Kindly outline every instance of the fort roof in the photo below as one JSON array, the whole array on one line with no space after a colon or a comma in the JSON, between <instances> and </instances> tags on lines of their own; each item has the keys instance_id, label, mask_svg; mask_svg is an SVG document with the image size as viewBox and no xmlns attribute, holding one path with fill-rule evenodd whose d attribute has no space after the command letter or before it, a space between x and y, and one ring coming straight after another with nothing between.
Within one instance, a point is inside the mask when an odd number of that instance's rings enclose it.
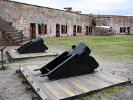
<instances>
[{"instance_id":1,"label":"fort roof","mask_svg":"<svg viewBox=\"0 0 133 100\"><path fill-rule=\"evenodd\" d=\"M12 2L26 5L38 7L42 8L46 8L60 11L71 13L79 15L91 16L101 18L99 17L104 18L110 18L114 17L112 18L118 17L129 18L133 18L133 16L129 16L117 15L111 15L97 14L82 14L73 12L69 11L71 12L63 10L49 7L41 6L27 3L20 2L16 1L8 0L2 0L5 1Z\"/></svg>"}]
</instances>

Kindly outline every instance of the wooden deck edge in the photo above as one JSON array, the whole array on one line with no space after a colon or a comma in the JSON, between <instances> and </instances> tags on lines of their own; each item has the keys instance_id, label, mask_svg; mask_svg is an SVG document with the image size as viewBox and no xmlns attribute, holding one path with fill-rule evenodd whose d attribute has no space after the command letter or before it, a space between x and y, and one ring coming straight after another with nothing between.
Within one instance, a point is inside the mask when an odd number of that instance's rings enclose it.
<instances>
[{"instance_id":1,"label":"wooden deck edge","mask_svg":"<svg viewBox=\"0 0 133 100\"><path fill-rule=\"evenodd\" d=\"M32 56L28 57L17 58L13 58L10 53L8 50L6 53L12 60L13 61L17 61L27 59L31 58L44 57L52 57L60 55L57 53L58 54L54 54L52 55L53 54L49 55L44 55L40 56L42 55L36 56L34 56L30 57Z\"/></svg>"},{"instance_id":2,"label":"wooden deck edge","mask_svg":"<svg viewBox=\"0 0 133 100\"><path fill-rule=\"evenodd\" d=\"M6 55L9 57L13 60L9 52L10 51L6 51Z\"/></svg>"},{"instance_id":3,"label":"wooden deck edge","mask_svg":"<svg viewBox=\"0 0 133 100\"><path fill-rule=\"evenodd\" d=\"M38 91L42 91L44 94L42 95L47 95L39 88L36 88L32 85L34 84L31 84L30 80L28 80L26 76L24 74L22 68L21 70L21 66L20 69L19 69L24 77L32 88L39 97L43 100L51 100L46 96L46 98L45 98L41 95L40 94ZM39 87L39 86L38 85L38 87Z\"/></svg>"},{"instance_id":4,"label":"wooden deck edge","mask_svg":"<svg viewBox=\"0 0 133 100\"><path fill-rule=\"evenodd\" d=\"M108 88L116 86L125 85L131 84L131 80L126 81L121 83L116 84L103 88L96 90L91 91L77 95L71 97L60 99L61 100L70 100L77 99L83 97L88 96L92 94L97 93L100 91L104 90ZM38 95L42 100L51 100L49 99L48 98L48 97L45 99L38 93L37 88L36 88L31 84L30 80L28 80L26 76L24 74L21 68L20 69L20 70L23 75L28 82L29 84ZM43 91L44 95L47 95L44 93ZM39 87L39 86L38 85L38 87Z\"/></svg>"},{"instance_id":5,"label":"wooden deck edge","mask_svg":"<svg viewBox=\"0 0 133 100\"><path fill-rule=\"evenodd\" d=\"M92 94L97 93L101 91L115 86L126 85L131 84L131 81L125 81L127 82L120 83L113 85L112 85L108 87L103 88L101 89L95 90L88 92L78 95L71 97L63 99L61 100L68 100L79 99L79 98L88 96Z\"/></svg>"}]
</instances>

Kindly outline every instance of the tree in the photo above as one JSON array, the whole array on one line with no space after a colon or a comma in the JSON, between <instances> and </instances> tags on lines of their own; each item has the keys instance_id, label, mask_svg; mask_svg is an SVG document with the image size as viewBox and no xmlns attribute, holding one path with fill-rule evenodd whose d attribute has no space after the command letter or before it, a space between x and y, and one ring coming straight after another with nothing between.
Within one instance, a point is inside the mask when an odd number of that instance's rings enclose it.
<instances>
[{"instance_id":1,"label":"tree","mask_svg":"<svg viewBox=\"0 0 133 100\"><path fill-rule=\"evenodd\" d=\"M96 18L92 16L91 22L92 30L93 35L95 35L95 30L96 22Z\"/></svg>"},{"instance_id":2,"label":"tree","mask_svg":"<svg viewBox=\"0 0 133 100\"><path fill-rule=\"evenodd\" d=\"M93 16L92 18L91 24L94 28L96 25L96 20Z\"/></svg>"}]
</instances>

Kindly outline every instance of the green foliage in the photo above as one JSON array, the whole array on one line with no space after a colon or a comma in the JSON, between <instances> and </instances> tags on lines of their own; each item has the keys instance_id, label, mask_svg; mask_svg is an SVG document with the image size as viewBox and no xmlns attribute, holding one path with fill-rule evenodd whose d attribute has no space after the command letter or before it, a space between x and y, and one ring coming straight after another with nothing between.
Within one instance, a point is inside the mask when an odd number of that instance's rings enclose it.
<instances>
[{"instance_id":1,"label":"green foliage","mask_svg":"<svg viewBox=\"0 0 133 100\"><path fill-rule=\"evenodd\" d=\"M96 25L96 20L93 16L91 23L91 25L95 27Z\"/></svg>"},{"instance_id":2,"label":"green foliage","mask_svg":"<svg viewBox=\"0 0 133 100\"><path fill-rule=\"evenodd\" d=\"M8 63L11 63L12 61L11 57L8 56L7 59Z\"/></svg>"},{"instance_id":3,"label":"green foliage","mask_svg":"<svg viewBox=\"0 0 133 100\"><path fill-rule=\"evenodd\" d=\"M77 37L69 38L59 39L49 40L45 40L45 43L49 45L50 48L65 49L70 49L72 45L77 44L79 42L83 42L88 45L92 52L94 54L102 56L109 56L115 59L120 59L118 60L126 61L128 63L133 63L132 61L133 57L133 36L131 35L125 35L123 36L93 36Z\"/></svg>"},{"instance_id":4,"label":"green foliage","mask_svg":"<svg viewBox=\"0 0 133 100\"><path fill-rule=\"evenodd\" d=\"M20 70L16 70L16 74L22 74Z\"/></svg>"},{"instance_id":5,"label":"green foliage","mask_svg":"<svg viewBox=\"0 0 133 100\"><path fill-rule=\"evenodd\" d=\"M41 100L39 96L38 96L34 98L31 99L34 100Z\"/></svg>"},{"instance_id":6,"label":"green foliage","mask_svg":"<svg viewBox=\"0 0 133 100\"><path fill-rule=\"evenodd\" d=\"M7 66L3 66L5 67L0 67L0 70L5 70L9 67Z\"/></svg>"}]
</instances>

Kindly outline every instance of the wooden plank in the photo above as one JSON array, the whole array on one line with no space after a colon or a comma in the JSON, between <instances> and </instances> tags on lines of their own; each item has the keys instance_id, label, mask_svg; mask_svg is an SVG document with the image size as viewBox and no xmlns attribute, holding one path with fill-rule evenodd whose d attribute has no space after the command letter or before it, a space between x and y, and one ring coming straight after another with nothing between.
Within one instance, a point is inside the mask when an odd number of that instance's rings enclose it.
<instances>
[{"instance_id":1,"label":"wooden plank","mask_svg":"<svg viewBox=\"0 0 133 100\"><path fill-rule=\"evenodd\" d=\"M78 90L80 89L76 88L77 87L73 85L72 82L68 81L69 79L69 77L67 81L67 79L63 79L57 80L56 85L60 87L61 86L63 86L67 88L76 95L77 95L82 92Z\"/></svg>"},{"instance_id":2,"label":"wooden plank","mask_svg":"<svg viewBox=\"0 0 133 100\"><path fill-rule=\"evenodd\" d=\"M57 99L63 99L64 97L55 90L53 89L49 91L54 95L54 97L55 95Z\"/></svg>"},{"instance_id":3,"label":"wooden plank","mask_svg":"<svg viewBox=\"0 0 133 100\"><path fill-rule=\"evenodd\" d=\"M110 84L111 86L111 84L104 81L99 78L98 79L95 75L91 74L90 75L86 75L84 76L85 80L88 80L92 82L92 83L102 87L103 88L108 87Z\"/></svg>"},{"instance_id":4,"label":"wooden plank","mask_svg":"<svg viewBox=\"0 0 133 100\"><path fill-rule=\"evenodd\" d=\"M50 90L54 88L50 87L50 84L49 86L47 82L44 81L48 78L44 77L37 76L39 75L36 73L36 71L33 71L33 69L38 67L35 66L33 67L27 67L29 68L25 70L30 70L27 72L32 74L30 74L32 77L34 81L35 79L35 81L40 87L44 87L42 89L43 93L44 91L46 95L50 97L48 98L52 98L49 100L58 100L52 93L52 96ZM34 74L31 73L35 72ZM30 71L31 71L31 72L30 73Z\"/></svg>"},{"instance_id":5,"label":"wooden plank","mask_svg":"<svg viewBox=\"0 0 133 100\"><path fill-rule=\"evenodd\" d=\"M100 85L104 87L108 87L111 86L107 84L102 82L96 81L94 81L95 83Z\"/></svg>"},{"instance_id":6,"label":"wooden plank","mask_svg":"<svg viewBox=\"0 0 133 100\"><path fill-rule=\"evenodd\" d=\"M109 80L115 83L123 83L124 81L128 81L128 80L123 78L123 80L121 77L121 80L119 76L118 78L118 76L109 74L107 76L104 72L102 73L97 73L94 75L103 76L105 78L103 79Z\"/></svg>"},{"instance_id":7,"label":"wooden plank","mask_svg":"<svg viewBox=\"0 0 133 100\"><path fill-rule=\"evenodd\" d=\"M32 73L32 77L35 78L37 78L35 79L39 81L39 83L38 84L42 87L44 88L42 90L46 92L47 96L48 95L52 98L52 100L55 100L59 98L59 96L58 97L54 95L56 94L50 90L53 90L58 92L58 96L59 94L60 95L60 99L62 99L64 96L64 98L68 98L69 96L65 94L60 90L59 89L54 83L53 85L54 82L49 81L48 82L47 77L38 77L40 76L37 76L41 74L37 71L34 71L34 69L38 69L38 67L36 66L32 66L34 67L28 67L27 71L28 70L32 71L29 73ZM48 94L52 94L53 95L50 95ZM55 97L57 98L54 98Z\"/></svg>"},{"instance_id":8,"label":"wooden plank","mask_svg":"<svg viewBox=\"0 0 133 100\"><path fill-rule=\"evenodd\" d=\"M115 79L119 79L120 81L118 82L122 81L120 82L124 81L128 81L128 79L121 77L117 75L114 75L110 73L104 72L101 73L105 75L105 76L109 76L115 78ZM99 71L99 73L100 73L100 72Z\"/></svg>"},{"instance_id":9,"label":"wooden plank","mask_svg":"<svg viewBox=\"0 0 133 100\"><path fill-rule=\"evenodd\" d=\"M40 71L34 71L34 69L38 69L38 67L36 66L28 66L26 67L22 67L22 68L27 71L22 72L25 76L28 81L29 79L29 82L33 87L36 90L38 90L37 88L39 88L39 91L40 93L37 92L41 98L49 98L49 100L58 100L71 99L77 96L81 96L85 94L87 94L91 92L100 90L111 86L120 84L124 82L128 82L128 80L124 78L124 81L121 77L121 79L116 76L114 77L113 75L107 74L103 75L105 74L102 72L97 72L92 74L86 75L84 75L73 77L51 81L47 78L49 77L40 77ZM41 97L43 96L44 93L45 95L45 97ZM35 85L33 86L33 84L37 84ZM26 76L27 74L28 76L28 77ZM120 80L122 81L117 81Z\"/></svg>"},{"instance_id":10,"label":"wooden plank","mask_svg":"<svg viewBox=\"0 0 133 100\"><path fill-rule=\"evenodd\" d=\"M79 76L76 80L78 83L80 79L80 83L81 83L85 86L89 88L91 90L96 90L100 88L103 88L103 86L99 85L98 86L95 82L85 78L85 76ZM88 84L89 84L89 85L88 86ZM95 87L94 88L94 86L95 86Z\"/></svg>"},{"instance_id":11,"label":"wooden plank","mask_svg":"<svg viewBox=\"0 0 133 100\"><path fill-rule=\"evenodd\" d=\"M65 92L60 89L56 83L58 83L56 81L52 81L51 83L50 81L50 85L63 96L65 97L63 98L69 98L69 95L65 93Z\"/></svg>"},{"instance_id":12,"label":"wooden plank","mask_svg":"<svg viewBox=\"0 0 133 100\"><path fill-rule=\"evenodd\" d=\"M124 81L114 78L110 76L107 76L108 78L116 82L123 83L121 82L125 82Z\"/></svg>"},{"instance_id":13,"label":"wooden plank","mask_svg":"<svg viewBox=\"0 0 133 100\"><path fill-rule=\"evenodd\" d=\"M63 86L59 86L60 89L62 90L70 96L74 96L76 95L67 88Z\"/></svg>"},{"instance_id":14,"label":"wooden plank","mask_svg":"<svg viewBox=\"0 0 133 100\"><path fill-rule=\"evenodd\" d=\"M20 69L23 74L27 80L34 89L39 96L44 100L49 99L49 97L42 91L41 87L38 86L38 85L32 78L25 69L21 67Z\"/></svg>"},{"instance_id":15,"label":"wooden plank","mask_svg":"<svg viewBox=\"0 0 133 100\"><path fill-rule=\"evenodd\" d=\"M75 94L82 94L85 93L85 91L79 88L72 83L79 83L73 79L75 77L67 78L64 80L67 81L69 87L74 89L72 90ZM71 87L70 87L71 84ZM74 91L73 90L74 90Z\"/></svg>"},{"instance_id":16,"label":"wooden plank","mask_svg":"<svg viewBox=\"0 0 133 100\"><path fill-rule=\"evenodd\" d=\"M18 50L11 49L13 50L9 50L6 52L10 55L13 60L17 59L21 59L28 58L37 57L50 56L56 56L60 53L55 51L53 52L49 50L50 51L46 51L43 53L34 53L24 54L20 54L16 51Z\"/></svg>"},{"instance_id":17,"label":"wooden plank","mask_svg":"<svg viewBox=\"0 0 133 100\"><path fill-rule=\"evenodd\" d=\"M47 90L46 94L47 92L48 94L52 99L52 100L56 100L64 98L63 97L63 96L57 92L55 96L55 92L53 91L57 91L50 85L51 84L45 83L41 86L45 87L45 92ZM58 94L58 95L57 96L57 94Z\"/></svg>"},{"instance_id":18,"label":"wooden plank","mask_svg":"<svg viewBox=\"0 0 133 100\"><path fill-rule=\"evenodd\" d=\"M95 75L98 77L102 80L107 82L111 84L114 84L117 83L111 80L106 76L102 74L96 73Z\"/></svg>"},{"instance_id":19,"label":"wooden plank","mask_svg":"<svg viewBox=\"0 0 133 100\"><path fill-rule=\"evenodd\" d=\"M85 92L89 92L91 90L79 83L73 82L74 85L79 88L85 91Z\"/></svg>"}]
</instances>

